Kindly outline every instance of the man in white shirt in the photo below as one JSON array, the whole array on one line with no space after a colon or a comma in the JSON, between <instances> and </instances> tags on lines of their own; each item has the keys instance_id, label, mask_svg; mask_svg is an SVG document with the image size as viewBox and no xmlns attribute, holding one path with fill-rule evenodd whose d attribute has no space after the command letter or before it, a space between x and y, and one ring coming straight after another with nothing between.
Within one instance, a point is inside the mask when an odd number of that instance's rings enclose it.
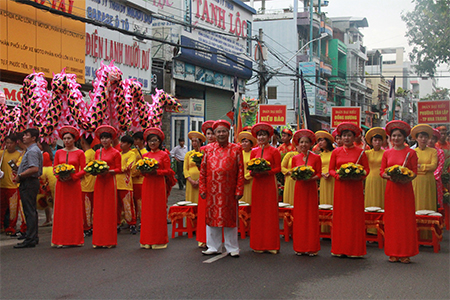
<instances>
[{"instance_id":1,"label":"man in white shirt","mask_svg":"<svg viewBox=\"0 0 450 300\"><path fill-rule=\"evenodd\" d=\"M183 173L184 158L187 152L187 147L185 146L185 142L184 138L178 138L179 144L170 151L171 157L175 158L177 167L177 173L179 188L181 190L183 189L186 183L186 180Z\"/></svg>"}]
</instances>

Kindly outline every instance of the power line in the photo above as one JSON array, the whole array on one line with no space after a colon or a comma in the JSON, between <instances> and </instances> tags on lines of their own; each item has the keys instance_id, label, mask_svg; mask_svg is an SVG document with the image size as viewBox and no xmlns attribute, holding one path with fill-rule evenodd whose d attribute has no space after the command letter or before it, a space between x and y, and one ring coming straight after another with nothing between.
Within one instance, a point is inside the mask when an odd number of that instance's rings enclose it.
<instances>
[{"instance_id":1,"label":"power line","mask_svg":"<svg viewBox=\"0 0 450 300\"><path fill-rule=\"evenodd\" d=\"M31 2L28 0L13 0L16 2L23 4L32 6L39 9L48 11L53 14L59 15L85 23L91 24L100 27L104 27L111 30L117 31L123 34L133 36L139 39L144 40L149 40L158 42L172 46L186 49L195 50L201 52L212 54L220 55L237 64L241 66L254 72L259 73L259 71L248 66L234 59L229 57L226 53L220 52L214 52L210 51L200 48L192 47L168 41L158 38L148 36L144 34L133 32L110 25L86 18L64 12L60 11L44 5L35 2Z\"/></svg>"},{"instance_id":2,"label":"power line","mask_svg":"<svg viewBox=\"0 0 450 300\"><path fill-rule=\"evenodd\" d=\"M133 7L142 11L148 11L151 16L156 19L184 26L184 27L188 27L192 29L197 29L206 31L226 36L237 37L235 34L213 30L215 28L207 24L203 24L202 26L193 25L188 23L184 21L183 17L174 16L170 16L163 14L159 13L157 14L146 9L143 9L137 5L134 5L131 3ZM35 0L13 0L13 1L24 4L28 4L34 6L30 2ZM171 9L179 11L183 14L187 11L180 8L172 7ZM86 15L86 9L74 6L76 9ZM241 38L243 39L258 40L250 36L250 37ZM228 23L225 18L224 24L232 25L234 24ZM153 26L149 23L150 27Z\"/></svg>"}]
</instances>

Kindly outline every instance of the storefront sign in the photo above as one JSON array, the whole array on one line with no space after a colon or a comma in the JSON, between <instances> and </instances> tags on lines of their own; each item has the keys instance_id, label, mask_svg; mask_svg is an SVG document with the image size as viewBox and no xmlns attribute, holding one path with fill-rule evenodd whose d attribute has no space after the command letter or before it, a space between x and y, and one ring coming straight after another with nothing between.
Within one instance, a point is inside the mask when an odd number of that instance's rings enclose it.
<instances>
[{"instance_id":1,"label":"storefront sign","mask_svg":"<svg viewBox=\"0 0 450 300\"><path fill-rule=\"evenodd\" d=\"M10 0L3 0L0 6L0 48L1 58L0 63L1 69L30 75L33 71L45 73L46 77L51 77L53 73L60 73L64 67L67 73L77 74L77 82L84 83L85 33L85 24L81 22L46 12L28 5L20 4ZM84 17L85 0L63 0L41 1L30 0L28 2L35 2L67 13Z\"/></svg>"},{"instance_id":2,"label":"storefront sign","mask_svg":"<svg viewBox=\"0 0 450 300\"><path fill-rule=\"evenodd\" d=\"M286 125L286 105L260 105L259 108L259 114L258 114L260 123L261 122L266 122L274 126Z\"/></svg>"},{"instance_id":3,"label":"storefront sign","mask_svg":"<svg viewBox=\"0 0 450 300\"><path fill-rule=\"evenodd\" d=\"M201 99L197 99L192 98L188 99L178 99L180 103L182 106L182 108L179 113L174 112L173 114L178 114L194 116L199 116L203 117L204 115L205 103L204 105L205 100Z\"/></svg>"},{"instance_id":4,"label":"storefront sign","mask_svg":"<svg viewBox=\"0 0 450 300\"><path fill-rule=\"evenodd\" d=\"M178 59L209 69L230 75L237 76L241 78L250 78L252 73L252 63L244 54L252 55L252 49L251 44L247 38L252 35L252 15L257 12L252 8L240 1L220 0L190 0L185 2L185 13L182 18L192 26L185 26L181 38L181 45L190 47L201 48L209 52L202 52L191 49L182 48ZM227 57L216 53L224 52ZM201 30L207 27L213 31Z\"/></svg>"},{"instance_id":5,"label":"storefront sign","mask_svg":"<svg viewBox=\"0 0 450 300\"><path fill-rule=\"evenodd\" d=\"M234 91L233 81L233 77L222 73L217 72L177 60L173 60L173 78L193 82L199 84L213 87L225 90ZM245 88L244 81L238 78L238 92L244 92Z\"/></svg>"},{"instance_id":6,"label":"storefront sign","mask_svg":"<svg viewBox=\"0 0 450 300\"><path fill-rule=\"evenodd\" d=\"M6 105L9 106L19 106L22 104L20 103L22 96L22 85L0 82L0 91L1 91L5 94L6 100Z\"/></svg>"},{"instance_id":7,"label":"storefront sign","mask_svg":"<svg viewBox=\"0 0 450 300\"><path fill-rule=\"evenodd\" d=\"M349 107L333 106L335 107L331 107L331 126L332 128L336 128L340 123L345 122L349 122L361 127L361 107Z\"/></svg>"},{"instance_id":8,"label":"storefront sign","mask_svg":"<svg viewBox=\"0 0 450 300\"><path fill-rule=\"evenodd\" d=\"M444 100L442 101L421 101L417 102L418 106L418 123L433 124L446 124L450 123L450 100Z\"/></svg>"},{"instance_id":9,"label":"storefront sign","mask_svg":"<svg viewBox=\"0 0 450 300\"><path fill-rule=\"evenodd\" d=\"M128 35L122 34L117 31L110 30L102 27L86 24L85 61L86 59L85 72L86 80L93 81L95 77L95 72L100 67L100 63L109 64L113 59L115 65L122 71L125 79L130 78L134 78L142 84L143 90L151 91L151 41L147 40L140 40ZM152 19L150 14L143 10L123 4L120 1L86 0L86 17L112 26L133 32L138 32L142 34L151 35L151 27Z\"/></svg>"},{"instance_id":10,"label":"storefront sign","mask_svg":"<svg viewBox=\"0 0 450 300\"><path fill-rule=\"evenodd\" d=\"M181 53L177 58L178 59L206 68L212 69L219 72L240 77L241 78L250 78L252 74L252 62L232 54L226 53L226 56L215 54L220 52L220 50L199 41L183 36L181 38L181 44L184 46L206 50L208 52L199 51L191 49L182 48Z\"/></svg>"}]
</instances>

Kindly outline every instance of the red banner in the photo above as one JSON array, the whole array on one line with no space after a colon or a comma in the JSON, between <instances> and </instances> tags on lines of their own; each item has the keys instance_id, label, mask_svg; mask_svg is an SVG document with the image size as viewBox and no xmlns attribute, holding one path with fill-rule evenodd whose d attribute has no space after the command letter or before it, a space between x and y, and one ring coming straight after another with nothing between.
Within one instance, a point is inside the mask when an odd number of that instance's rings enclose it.
<instances>
[{"instance_id":1,"label":"red banner","mask_svg":"<svg viewBox=\"0 0 450 300\"><path fill-rule=\"evenodd\" d=\"M419 124L423 123L428 124L437 124L450 123L450 100L444 100L442 101L421 101L417 102L418 104L418 122Z\"/></svg>"},{"instance_id":2,"label":"red banner","mask_svg":"<svg viewBox=\"0 0 450 300\"><path fill-rule=\"evenodd\" d=\"M286 105L260 105L259 108L259 118L260 122L266 122L272 125L273 126L286 125Z\"/></svg>"},{"instance_id":3,"label":"red banner","mask_svg":"<svg viewBox=\"0 0 450 300\"><path fill-rule=\"evenodd\" d=\"M359 127L361 127L361 107L354 107L356 106L346 107L334 106L330 108L332 109L331 113L331 126L332 128L336 128L340 123L345 122L350 122L355 124Z\"/></svg>"}]
</instances>

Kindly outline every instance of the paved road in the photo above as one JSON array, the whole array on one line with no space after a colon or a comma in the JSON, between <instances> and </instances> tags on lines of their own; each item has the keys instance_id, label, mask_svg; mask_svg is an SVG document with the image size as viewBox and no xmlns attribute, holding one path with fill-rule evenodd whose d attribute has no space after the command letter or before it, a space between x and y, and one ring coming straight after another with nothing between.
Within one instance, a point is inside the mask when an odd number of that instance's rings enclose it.
<instances>
[{"instance_id":1,"label":"paved road","mask_svg":"<svg viewBox=\"0 0 450 300\"><path fill-rule=\"evenodd\" d=\"M322 241L319 256L314 258L293 255L292 242L281 242L281 253L277 255L252 253L249 247L249 239L240 240L241 258L225 257L211 264L202 263L210 257L202 256L195 240L186 236L170 239L169 246L166 250L144 250L139 248L139 235L133 236L124 231L118 235L118 247L113 249L92 249L91 238L86 238L85 247L57 249L50 247L51 228L43 228L40 234L40 244L34 249L13 249L12 245L17 241L2 236L0 243L1 265L1 299L80 299L173 298L200 299L220 298L265 299L305 298L330 299L380 299L450 299L449 282L449 233L445 232L441 252L436 254L429 248L420 247L421 252L410 265L388 263L383 251L372 244L368 246L368 255L363 259L344 259L330 257L330 241ZM170 200L170 204L183 199L181 191L174 190Z\"/></svg>"}]
</instances>

